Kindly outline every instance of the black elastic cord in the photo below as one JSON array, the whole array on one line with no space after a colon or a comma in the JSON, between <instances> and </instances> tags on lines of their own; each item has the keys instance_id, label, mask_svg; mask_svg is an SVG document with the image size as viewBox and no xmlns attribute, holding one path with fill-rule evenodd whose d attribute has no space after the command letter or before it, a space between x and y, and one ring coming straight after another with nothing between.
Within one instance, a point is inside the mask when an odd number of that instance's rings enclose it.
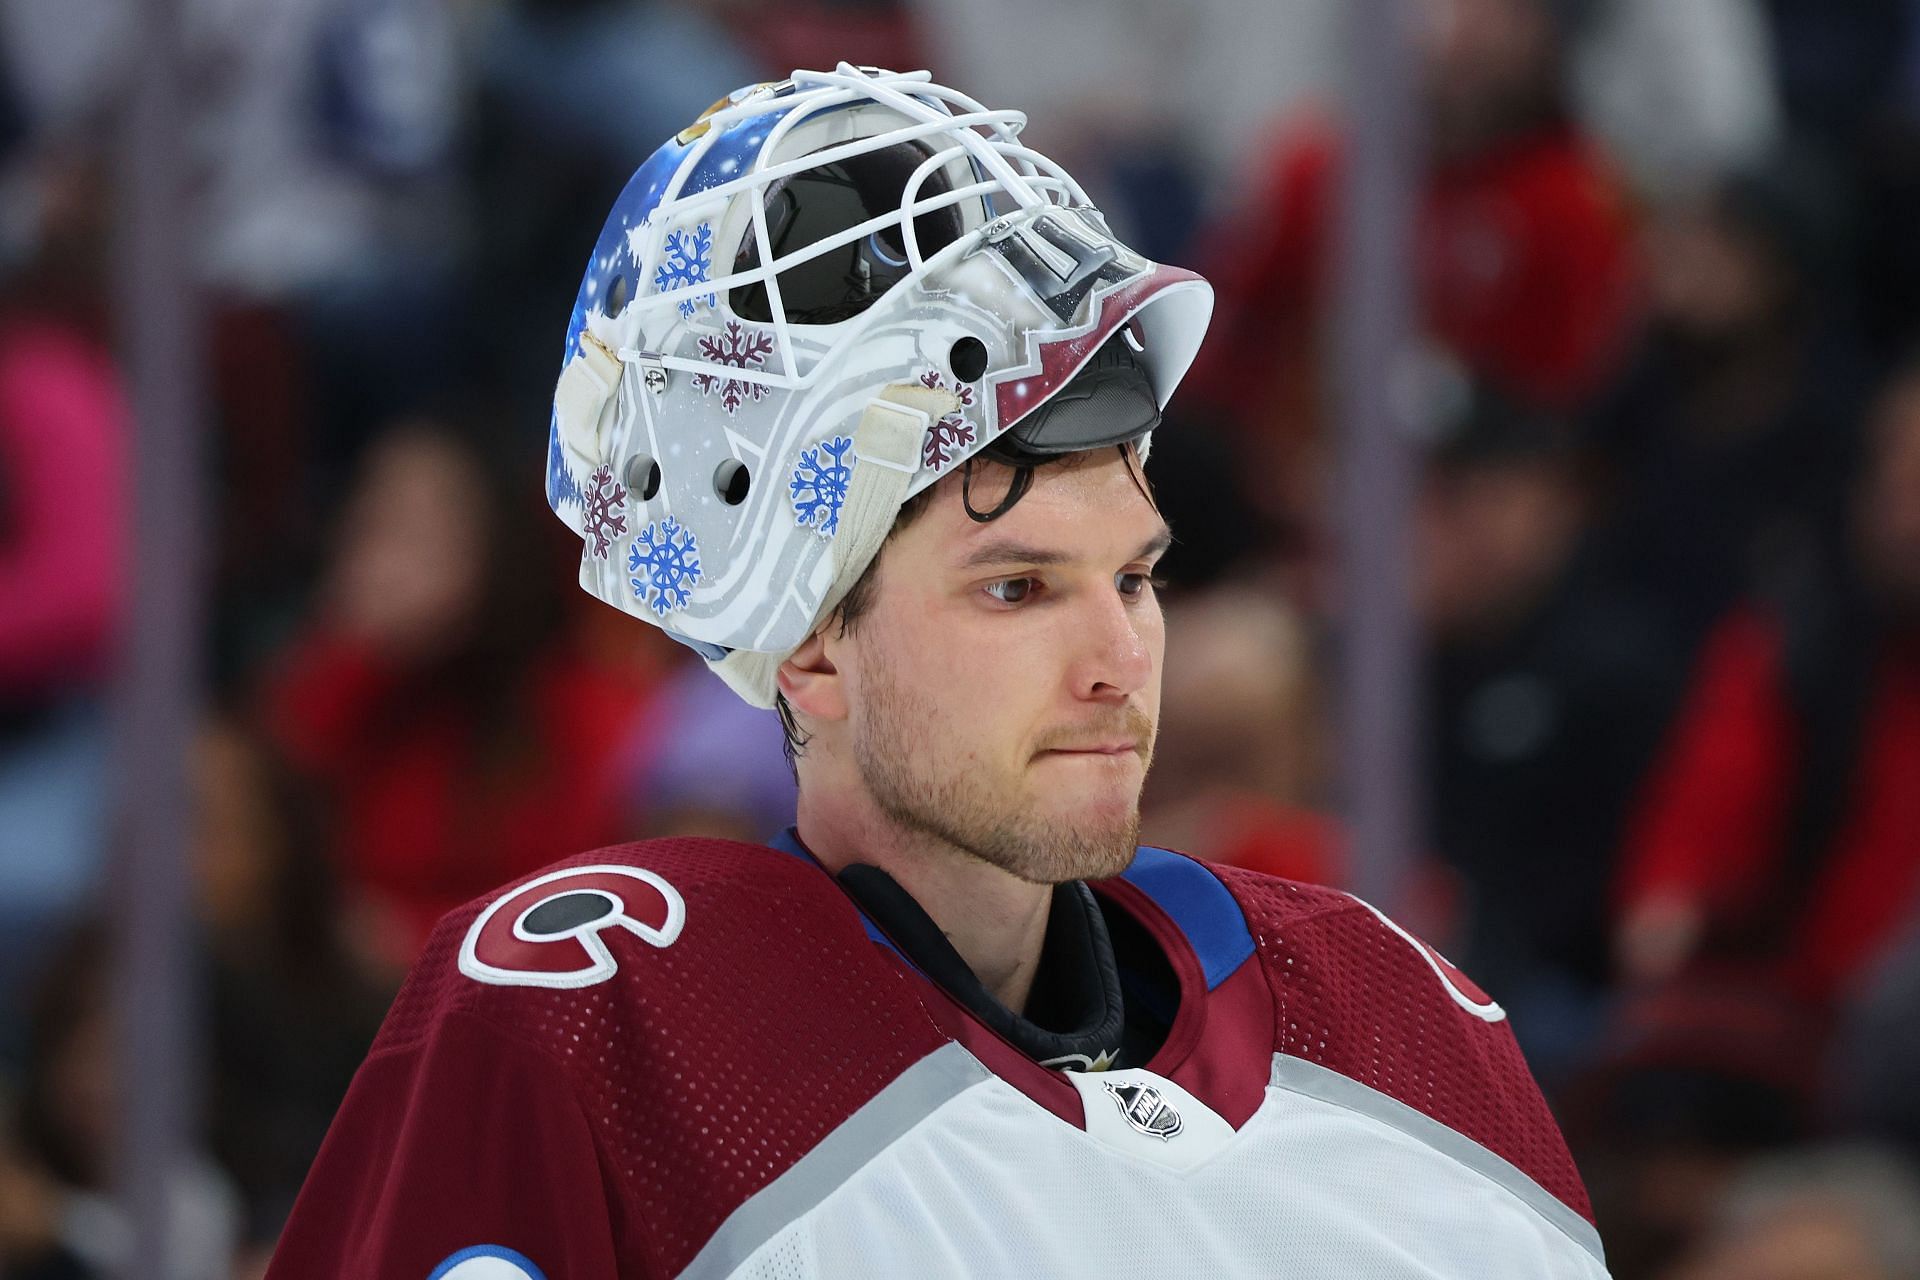
<instances>
[{"instance_id":1,"label":"black elastic cord","mask_svg":"<svg viewBox=\"0 0 1920 1280\"><path fill-rule=\"evenodd\" d=\"M973 459L969 458L963 466L962 484L963 508L970 519L977 523L988 523L1003 515L1021 500L1031 488L1034 471L1033 466L1024 464L1016 466L1009 490L998 505L990 511L982 513L973 508L970 497Z\"/></svg>"}]
</instances>

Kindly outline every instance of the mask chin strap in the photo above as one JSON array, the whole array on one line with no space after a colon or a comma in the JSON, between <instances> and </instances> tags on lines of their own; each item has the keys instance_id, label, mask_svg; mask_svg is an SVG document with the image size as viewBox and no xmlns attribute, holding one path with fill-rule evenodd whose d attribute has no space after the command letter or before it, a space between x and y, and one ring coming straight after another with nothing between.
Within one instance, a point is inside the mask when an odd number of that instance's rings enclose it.
<instances>
[{"instance_id":1,"label":"mask chin strap","mask_svg":"<svg viewBox=\"0 0 1920 1280\"><path fill-rule=\"evenodd\" d=\"M854 432L855 463L832 546L834 579L816 614L816 625L830 616L879 551L920 468L924 440L931 423L961 407L957 395L946 389L915 384L891 384L869 403ZM734 650L707 663L736 693L753 705L767 709L776 706L778 668L790 654Z\"/></svg>"}]
</instances>

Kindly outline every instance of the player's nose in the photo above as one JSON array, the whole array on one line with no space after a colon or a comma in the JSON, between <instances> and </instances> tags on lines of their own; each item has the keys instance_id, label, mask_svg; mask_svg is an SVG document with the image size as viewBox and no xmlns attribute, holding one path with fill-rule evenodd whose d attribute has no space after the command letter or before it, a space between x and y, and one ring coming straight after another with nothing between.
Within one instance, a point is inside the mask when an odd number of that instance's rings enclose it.
<instances>
[{"instance_id":1,"label":"player's nose","mask_svg":"<svg viewBox=\"0 0 1920 1280\"><path fill-rule=\"evenodd\" d=\"M1086 606L1074 620L1076 659L1072 672L1075 695L1083 699L1124 701L1144 688L1152 676L1154 657L1146 630L1151 602L1131 602L1116 592L1090 592Z\"/></svg>"}]
</instances>

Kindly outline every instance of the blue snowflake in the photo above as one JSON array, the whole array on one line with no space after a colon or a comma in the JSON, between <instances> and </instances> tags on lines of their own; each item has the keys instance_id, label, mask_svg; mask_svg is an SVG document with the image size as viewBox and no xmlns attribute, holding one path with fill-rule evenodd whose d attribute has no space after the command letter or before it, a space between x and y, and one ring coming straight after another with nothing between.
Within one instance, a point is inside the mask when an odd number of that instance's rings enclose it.
<instances>
[{"instance_id":1,"label":"blue snowflake","mask_svg":"<svg viewBox=\"0 0 1920 1280\"><path fill-rule=\"evenodd\" d=\"M710 224L701 223L690 232L678 230L669 233L665 242L666 259L655 269L654 280L656 290L661 292L710 281L713 232ZM703 301L709 306L716 305L717 295L709 292L704 298L690 297L679 301L678 308L683 318L692 317L696 301Z\"/></svg>"},{"instance_id":2,"label":"blue snowflake","mask_svg":"<svg viewBox=\"0 0 1920 1280\"><path fill-rule=\"evenodd\" d=\"M854 460L852 438L836 436L801 452L799 464L790 482L790 491L797 521L802 527L815 527L822 535L831 536L837 531L838 517L846 499Z\"/></svg>"},{"instance_id":3,"label":"blue snowflake","mask_svg":"<svg viewBox=\"0 0 1920 1280\"><path fill-rule=\"evenodd\" d=\"M658 615L664 617L669 610L686 607L690 600L692 587L702 577L697 546L692 533L670 516L643 529L630 549L627 566L631 575L630 584L637 597Z\"/></svg>"},{"instance_id":4,"label":"blue snowflake","mask_svg":"<svg viewBox=\"0 0 1920 1280\"><path fill-rule=\"evenodd\" d=\"M557 430L550 428L550 442L547 460L547 494L549 505L557 511L564 503L580 504L583 500L583 494L578 482L569 469Z\"/></svg>"}]
</instances>

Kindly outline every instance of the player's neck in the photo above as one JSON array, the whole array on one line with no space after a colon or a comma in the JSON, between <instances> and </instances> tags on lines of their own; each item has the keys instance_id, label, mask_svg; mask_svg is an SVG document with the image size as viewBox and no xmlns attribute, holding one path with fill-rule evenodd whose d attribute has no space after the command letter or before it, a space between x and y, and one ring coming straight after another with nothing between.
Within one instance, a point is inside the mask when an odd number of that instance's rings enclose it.
<instances>
[{"instance_id":1,"label":"player's neck","mask_svg":"<svg viewBox=\"0 0 1920 1280\"><path fill-rule=\"evenodd\" d=\"M905 830L876 812L812 803L804 787L798 804L797 829L803 844L834 875L857 862L884 869L928 914L983 985L997 999L1015 1013L1023 1013L1039 964L1050 912L1053 888L1024 881L940 839Z\"/></svg>"}]
</instances>

